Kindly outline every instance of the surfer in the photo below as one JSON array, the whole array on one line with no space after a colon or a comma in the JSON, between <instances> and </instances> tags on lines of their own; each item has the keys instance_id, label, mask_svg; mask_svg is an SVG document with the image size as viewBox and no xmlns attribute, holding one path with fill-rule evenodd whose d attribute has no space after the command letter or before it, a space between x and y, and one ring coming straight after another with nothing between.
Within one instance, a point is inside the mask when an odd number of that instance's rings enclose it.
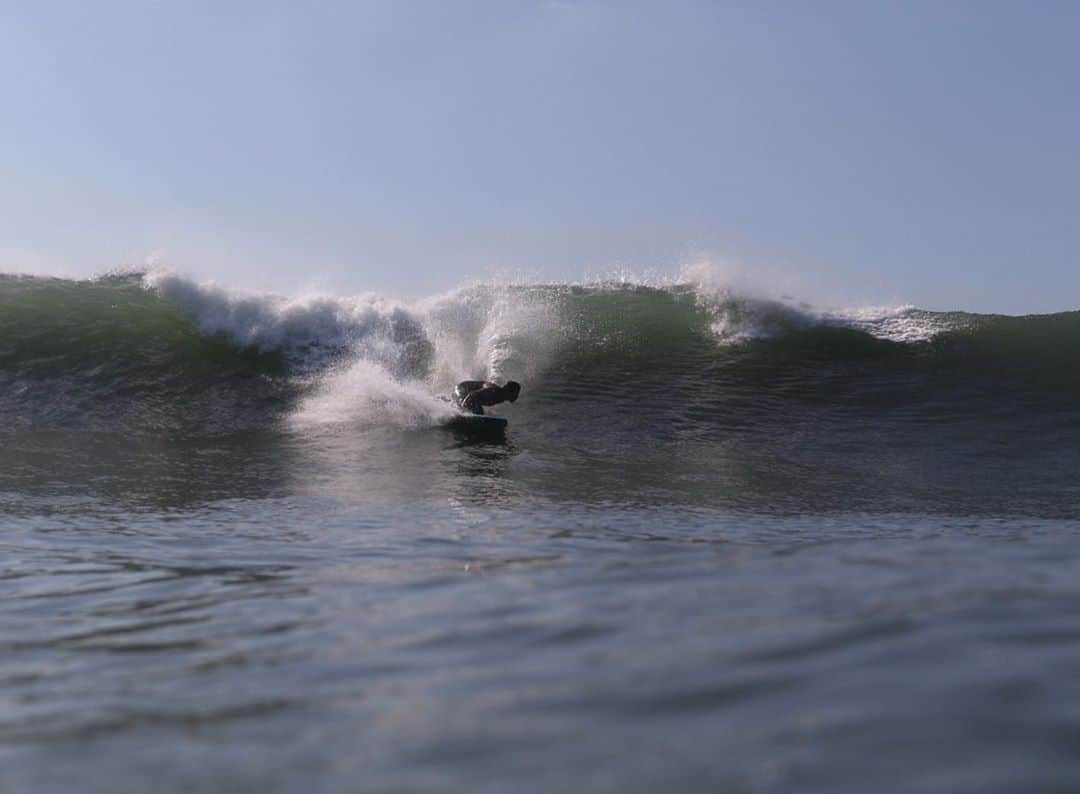
<instances>
[{"instance_id":1,"label":"surfer","mask_svg":"<svg viewBox=\"0 0 1080 794\"><path fill-rule=\"evenodd\" d=\"M461 408L474 414L483 415L483 406L492 406L506 401L513 402L518 398L520 391L520 384L515 381L508 381L502 386L486 381L463 381L454 388L454 401Z\"/></svg>"}]
</instances>

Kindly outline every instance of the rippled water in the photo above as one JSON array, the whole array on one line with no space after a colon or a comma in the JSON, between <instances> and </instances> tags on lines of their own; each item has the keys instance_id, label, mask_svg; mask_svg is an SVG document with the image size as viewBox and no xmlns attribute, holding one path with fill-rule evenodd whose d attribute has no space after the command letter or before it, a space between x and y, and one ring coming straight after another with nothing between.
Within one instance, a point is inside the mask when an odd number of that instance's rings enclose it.
<instances>
[{"instance_id":1,"label":"rippled water","mask_svg":"<svg viewBox=\"0 0 1080 794\"><path fill-rule=\"evenodd\" d=\"M778 471L779 484L732 470L737 458L680 459L681 445L652 443L605 470L598 446L554 444L522 427L503 443L475 443L435 430L319 434L250 433L212 439L163 439L30 431L7 435L1 460L4 522L0 543L0 779L6 791L416 791L704 791L1000 791L1074 789L1077 783L1080 539L1069 518L959 510L943 486L940 514L860 509L854 489L829 471L809 473L801 510L791 510L790 472Z\"/></svg>"},{"instance_id":2,"label":"rippled water","mask_svg":"<svg viewBox=\"0 0 1080 794\"><path fill-rule=\"evenodd\" d=\"M0 275L0 716L0 792L563 792L1071 792L1080 787L1080 616L1080 376L1080 313L1014 318L903 310L824 313L694 285L475 285L405 307L374 296L291 299L225 291L175 276L131 274L81 282ZM440 428L452 409L439 396L464 375L517 379L526 384L504 440L472 440Z\"/></svg>"}]
</instances>

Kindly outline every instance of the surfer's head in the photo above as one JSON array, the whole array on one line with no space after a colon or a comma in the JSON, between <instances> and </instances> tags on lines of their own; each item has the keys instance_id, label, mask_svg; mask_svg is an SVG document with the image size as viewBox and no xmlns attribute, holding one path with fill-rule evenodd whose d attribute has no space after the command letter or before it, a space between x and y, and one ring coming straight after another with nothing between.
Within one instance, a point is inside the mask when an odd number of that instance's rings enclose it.
<instances>
[{"instance_id":1,"label":"surfer's head","mask_svg":"<svg viewBox=\"0 0 1080 794\"><path fill-rule=\"evenodd\" d=\"M515 381L508 381L503 387L504 392L506 393L507 399L511 402L515 402L519 395L521 387L519 383Z\"/></svg>"}]
</instances>

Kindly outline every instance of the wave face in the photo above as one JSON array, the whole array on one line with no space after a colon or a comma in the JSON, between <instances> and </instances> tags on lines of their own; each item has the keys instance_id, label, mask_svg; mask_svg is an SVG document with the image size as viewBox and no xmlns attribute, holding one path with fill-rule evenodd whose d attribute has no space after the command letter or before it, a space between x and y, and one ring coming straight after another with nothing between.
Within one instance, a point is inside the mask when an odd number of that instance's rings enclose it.
<instances>
[{"instance_id":1,"label":"wave face","mask_svg":"<svg viewBox=\"0 0 1080 794\"><path fill-rule=\"evenodd\" d=\"M418 426L435 424L448 410L441 397L461 378L514 378L525 383L525 397L516 408L542 424L574 410L609 423L595 431L628 431L650 417L690 438L803 422L808 415L843 426L871 420L928 422L1014 419L1075 410L1080 384L1074 360L1080 344L1080 312L1024 317L937 313L911 308L825 312L694 284L476 285L408 305L375 296L290 298L232 292L170 274L132 273L85 281L0 275L0 401L10 428L77 429L128 432L232 432L281 424L298 427L332 424Z\"/></svg>"}]
</instances>

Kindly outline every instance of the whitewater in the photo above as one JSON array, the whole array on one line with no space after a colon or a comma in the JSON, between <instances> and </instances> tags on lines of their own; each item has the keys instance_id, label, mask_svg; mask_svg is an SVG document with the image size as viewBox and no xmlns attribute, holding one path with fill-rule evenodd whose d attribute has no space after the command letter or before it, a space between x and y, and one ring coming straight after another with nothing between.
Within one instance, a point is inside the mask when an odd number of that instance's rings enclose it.
<instances>
[{"instance_id":1,"label":"whitewater","mask_svg":"<svg viewBox=\"0 0 1080 794\"><path fill-rule=\"evenodd\" d=\"M119 272L85 280L0 274L0 789L6 791L605 791L864 792L1065 790L1080 785L1074 692L1080 647L1080 368L1080 312L1018 317L902 307L820 307L732 284L700 268L669 278L616 277L578 283L474 282L413 302L374 294L285 296L231 289L161 270ZM521 381L522 399L494 410L510 419L506 438L481 440L446 429L453 384L469 378Z\"/></svg>"}]
</instances>

